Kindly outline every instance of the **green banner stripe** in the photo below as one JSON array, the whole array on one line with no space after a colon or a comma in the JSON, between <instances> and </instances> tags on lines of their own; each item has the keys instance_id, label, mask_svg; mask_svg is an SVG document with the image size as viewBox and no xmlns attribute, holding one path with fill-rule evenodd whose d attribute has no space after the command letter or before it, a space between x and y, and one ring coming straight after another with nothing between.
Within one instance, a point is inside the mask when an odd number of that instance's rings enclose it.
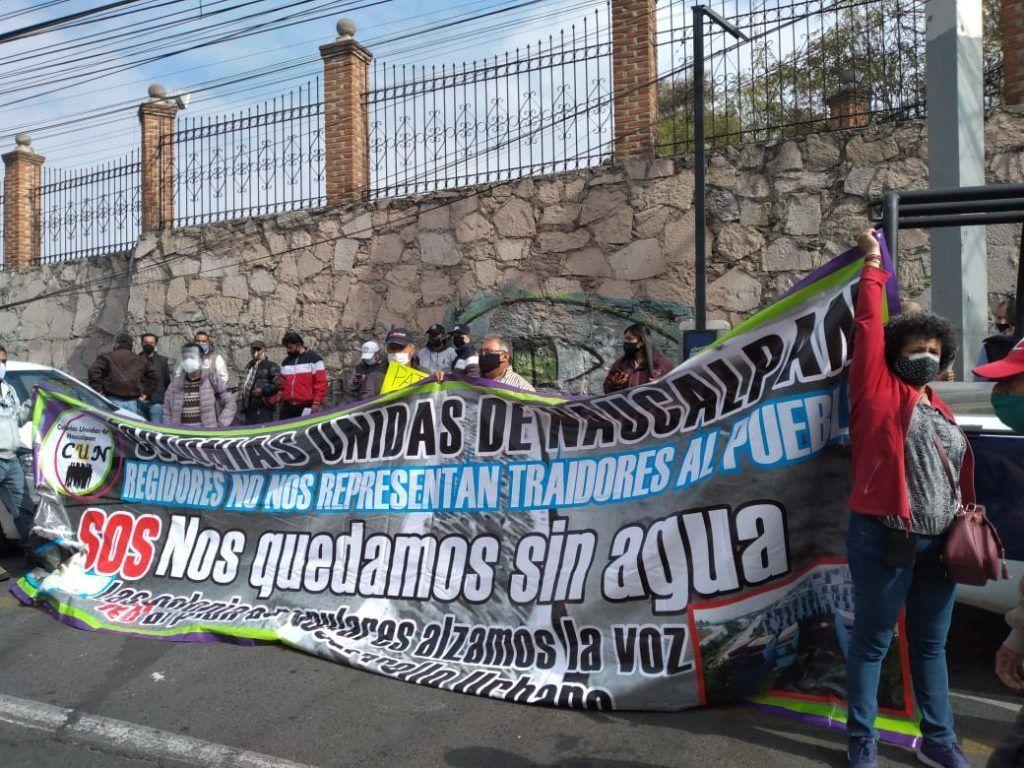
<instances>
[{"instance_id":1,"label":"green banner stripe","mask_svg":"<svg viewBox=\"0 0 1024 768\"><path fill-rule=\"evenodd\" d=\"M256 427L198 431L151 424L144 421L123 417L113 413L100 410L66 394L41 389L37 399L34 415L34 427L38 430L43 410L43 400L51 398L79 409L99 415L102 419L140 427L159 433L186 436L202 435L207 437L261 435L289 431L328 421L342 415L354 412L359 408L349 408L327 412L301 421L286 423L270 423ZM526 403L543 404L560 404L566 402L567 398L477 385L462 381L447 381L441 382L428 381L386 394L364 404L382 405L407 397L411 394L420 394L432 391L477 391L500 396L504 399Z\"/></svg>"},{"instance_id":2,"label":"green banner stripe","mask_svg":"<svg viewBox=\"0 0 1024 768\"><path fill-rule=\"evenodd\" d=\"M62 615L75 619L85 624L91 629L100 629L114 632L157 637L171 637L194 633L208 633L254 640L276 642L282 640L275 631L222 626L210 626L195 624L185 625L165 630L156 630L133 626L128 627L109 624L97 619L90 614L61 601L50 594L43 592L24 577L17 584L34 601L44 600L55 610Z\"/></svg>"},{"instance_id":3,"label":"green banner stripe","mask_svg":"<svg viewBox=\"0 0 1024 768\"><path fill-rule=\"evenodd\" d=\"M838 703L821 702L777 696L765 695L766 696L749 697L750 701L784 709L797 713L816 715L846 722L846 708ZM921 736L916 720L879 715L876 719L876 727L882 730L913 736Z\"/></svg>"},{"instance_id":4,"label":"green banner stripe","mask_svg":"<svg viewBox=\"0 0 1024 768\"><path fill-rule=\"evenodd\" d=\"M702 351L716 347L727 340L767 323L809 299L825 291L833 289L844 283L852 280L863 268L863 259L860 259L842 268L795 292L752 316L707 346ZM888 317L887 307L884 315Z\"/></svg>"}]
</instances>

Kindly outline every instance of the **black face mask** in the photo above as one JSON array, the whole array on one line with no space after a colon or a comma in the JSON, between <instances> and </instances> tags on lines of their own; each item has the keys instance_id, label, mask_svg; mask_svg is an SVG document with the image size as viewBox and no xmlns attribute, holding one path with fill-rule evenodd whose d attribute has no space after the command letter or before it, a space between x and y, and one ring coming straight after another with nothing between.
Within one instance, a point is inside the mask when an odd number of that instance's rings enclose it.
<instances>
[{"instance_id":1,"label":"black face mask","mask_svg":"<svg viewBox=\"0 0 1024 768\"><path fill-rule=\"evenodd\" d=\"M149 344L143 344L142 349L143 353L148 355L154 353L156 348L155 345Z\"/></svg>"},{"instance_id":2,"label":"black face mask","mask_svg":"<svg viewBox=\"0 0 1024 768\"><path fill-rule=\"evenodd\" d=\"M443 349L446 344L446 339L442 336L432 336L428 338L427 346L429 350L436 351Z\"/></svg>"},{"instance_id":3,"label":"black face mask","mask_svg":"<svg viewBox=\"0 0 1024 768\"><path fill-rule=\"evenodd\" d=\"M453 345L456 350L460 350L467 344L465 336L455 336L453 340Z\"/></svg>"},{"instance_id":4,"label":"black face mask","mask_svg":"<svg viewBox=\"0 0 1024 768\"><path fill-rule=\"evenodd\" d=\"M895 363L892 370L895 375L910 386L920 387L934 380L940 372L940 362L939 358L929 353L918 353L908 356L901 356Z\"/></svg>"},{"instance_id":5,"label":"black face mask","mask_svg":"<svg viewBox=\"0 0 1024 768\"><path fill-rule=\"evenodd\" d=\"M1004 333L1009 330L1010 326L1009 322L997 322L995 327L1000 333Z\"/></svg>"},{"instance_id":6,"label":"black face mask","mask_svg":"<svg viewBox=\"0 0 1024 768\"><path fill-rule=\"evenodd\" d=\"M630 342L626 341L628 342L623 342L623 350L626 356L634 357L641 348L640 344L636 342Z\"/></svg>"},{"instance_id":7,"label":"black face mask","mask_svg":"<svg viewBox=\"0 0 1024 768\"><path fill-rule=\"evenodd\" d=\"M480 368L482 373L489 373L497 369L501 364L501 357L500 353L481 353L479 356L479 362Z\"/></svg>"}]
</instances>

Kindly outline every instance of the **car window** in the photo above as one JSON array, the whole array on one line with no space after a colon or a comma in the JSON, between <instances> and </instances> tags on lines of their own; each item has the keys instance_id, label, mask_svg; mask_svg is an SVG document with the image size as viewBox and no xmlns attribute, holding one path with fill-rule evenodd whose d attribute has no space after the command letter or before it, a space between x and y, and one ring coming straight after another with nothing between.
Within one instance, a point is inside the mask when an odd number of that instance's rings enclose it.
<instances>
[{"instance_id":1,"label":"car window","mask_svg":"<svg viewBox=\"0 0 1024 768\"><path fill-rule=\"evenodd\" d=\"M92 390L57 370L39 369L41 370L8 370L5 380L12 385L23 402L31 398L35 386L42 386L48 389L74 398L98 409L109 411L116 410Z\"/></svg>"},{"instance_id":2,"label":"car window","mask_svg":"<svg viewBox=\"0 0 1024 768\"><path fill-rule=\"evenodd\" d=\"M957 417L970 416L994 416L994 410L991 404L991 391L994 383L988 382L933 382L931 386L954 413Z\"/></svg>"}]
</instances>

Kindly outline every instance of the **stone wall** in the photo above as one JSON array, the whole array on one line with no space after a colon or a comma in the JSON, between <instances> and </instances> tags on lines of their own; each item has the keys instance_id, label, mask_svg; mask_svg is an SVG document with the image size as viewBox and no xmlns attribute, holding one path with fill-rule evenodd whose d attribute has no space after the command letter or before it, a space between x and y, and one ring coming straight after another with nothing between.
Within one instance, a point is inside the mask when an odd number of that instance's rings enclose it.
<instances>
[{"instance_id":1,"label":"stone wall","mask_svg":"<svg viewBox=\"0 0 1024 768\"><path fill-rule=\"evenodd\" d=\"M284 330L297 329L326 359L334 382L353 364L360 343L399 323L420 334L432 322L470 322L476 336L499 330L515 340L518 368L530 367L539 382L570 392L598 391L605 368L618 353L622 327L637 319L658 328L657 343L674 355L680 321L691 316L693 299L693 176L685 161L659 160L616 169L607 168L323 211L303 211L144 235L137 245L130 291L124 289L125 259L108 259L6 274L0 278L0 300L6 302L104 277L119 288L55 297L0 314L0 334L19 341L27 357L82 372L88 356L125 321L130 332L152 330L167 338L163 346L173 354L180 340L201 329L210 331L237 373L244 365L250 339L263 337L275 350ZM924 124L913 122L722 150L712 156L709 177L709 313L736 323L776 298L808 271L845 249L868 220L867 204L888 189L927 187L927 150ZM1024 115L997 111L987 121L990 182L1024 182ZM1014 289L1019 232L1014 225L988 228L990 300ZM927 234L904 231L901 242L900 280L905 296L927 307L930 270Z\"/></svg>"}]
</instances>

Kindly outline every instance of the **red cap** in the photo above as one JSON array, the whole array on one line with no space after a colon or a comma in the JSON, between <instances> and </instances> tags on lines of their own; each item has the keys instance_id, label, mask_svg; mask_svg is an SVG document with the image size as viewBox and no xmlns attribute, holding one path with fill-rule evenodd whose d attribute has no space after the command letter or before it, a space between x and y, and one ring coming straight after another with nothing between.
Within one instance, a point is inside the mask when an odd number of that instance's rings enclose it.
<instances>
[{"instance_id":1,"label":"red cap","mask_svg":"<svg viewBox=\"0 0 1024 768\"><path fill-rule=\"evenodd\" d=\"M1024 374L1024 338L1013 347L1013 349L1001 360L973 368L973 372L977 375L992 380L1008 378L1020 374Z\"/></svg>"}]
</instances>

